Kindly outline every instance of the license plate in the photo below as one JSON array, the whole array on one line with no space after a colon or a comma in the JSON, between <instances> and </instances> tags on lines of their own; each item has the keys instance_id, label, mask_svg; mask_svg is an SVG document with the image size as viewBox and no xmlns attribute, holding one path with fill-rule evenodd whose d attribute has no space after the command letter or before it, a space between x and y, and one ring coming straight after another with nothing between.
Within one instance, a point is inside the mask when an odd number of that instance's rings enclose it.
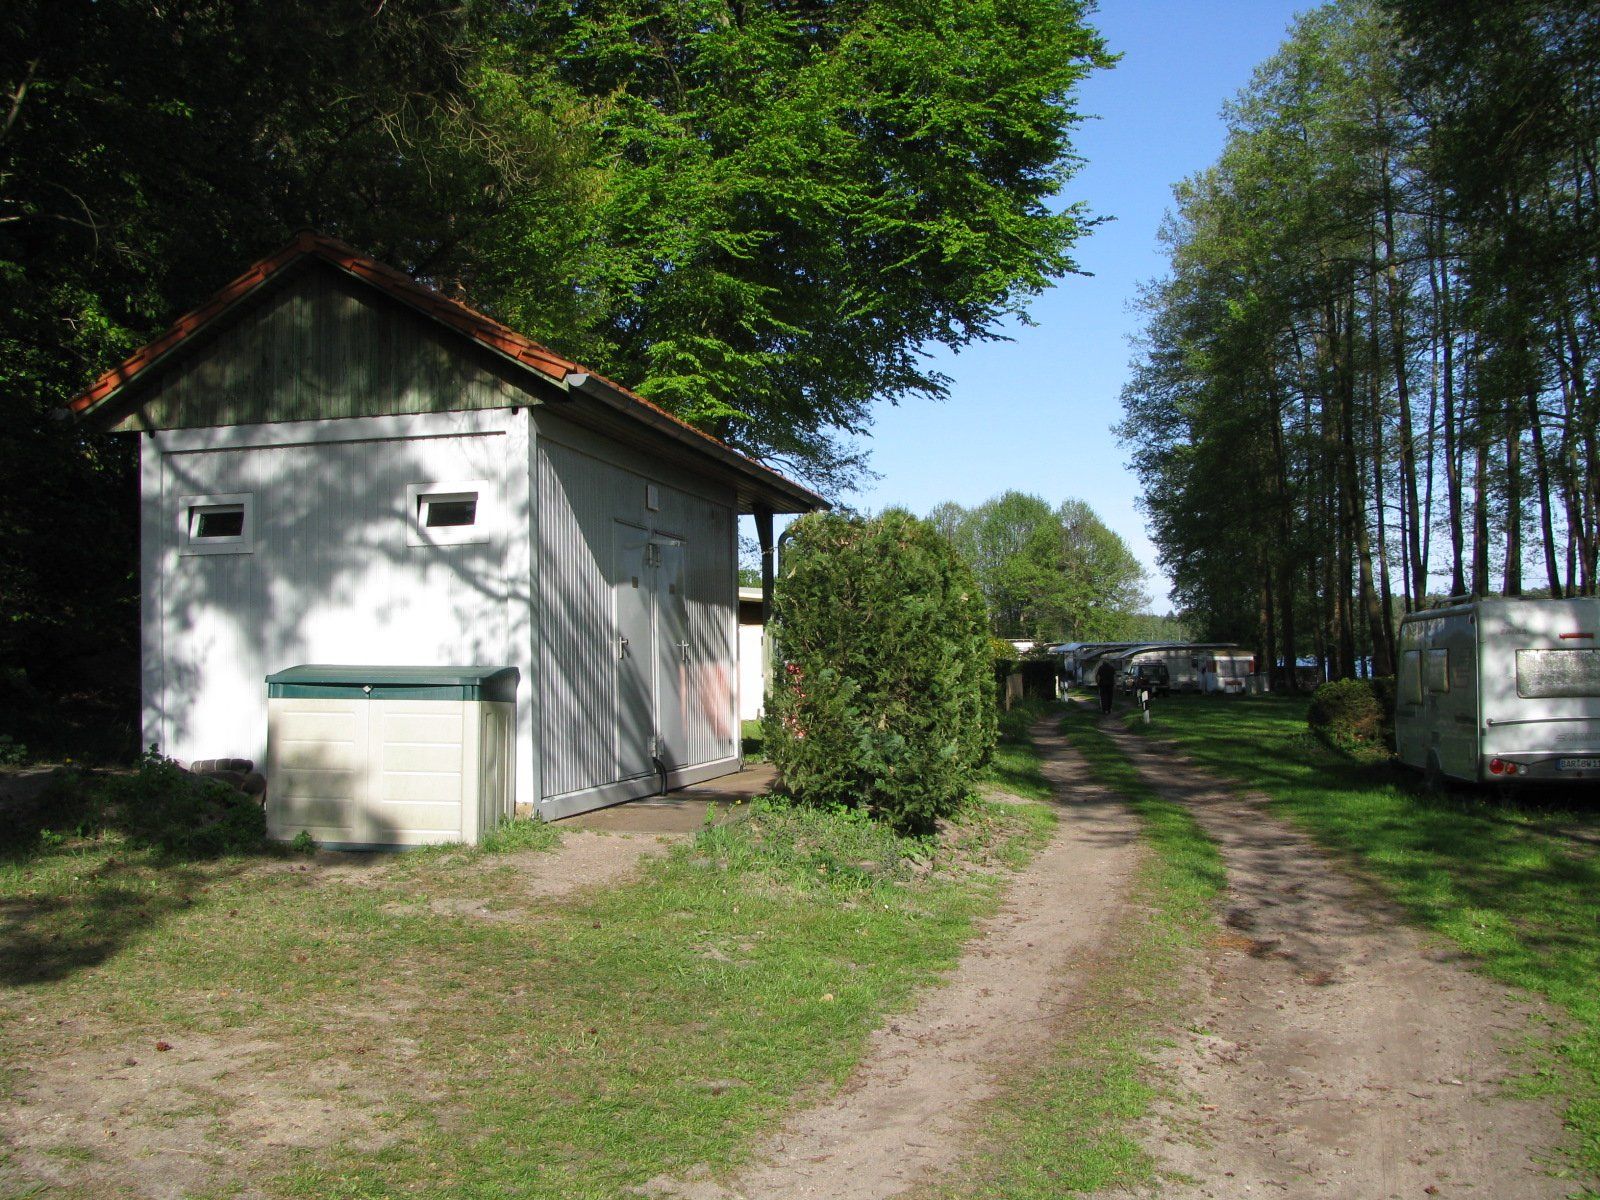
<instances>
[{"instance_id":1,"label":"license plate","mask_svg":"<svg viewBox=\"0 0 1600 1200\"><path fill-rule=\"evenodd\" d=\"M1581 771L1600 770L1600 758L1562 758L1557 760L1557 769L1564 771Z\"/></svg>"}]
</instances>

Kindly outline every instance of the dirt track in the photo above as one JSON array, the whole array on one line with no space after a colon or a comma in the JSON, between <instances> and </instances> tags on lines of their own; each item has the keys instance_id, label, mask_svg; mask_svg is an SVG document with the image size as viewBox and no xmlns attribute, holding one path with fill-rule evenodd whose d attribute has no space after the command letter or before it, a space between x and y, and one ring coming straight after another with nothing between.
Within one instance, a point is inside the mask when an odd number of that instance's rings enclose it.
<instances>
[{"instance_id":1,"label":"dirt track","mask_svg":"<svg viewBox=\"0 0 1600 1200\"><path fill-rule=\"evenodd\" d=\"M1034 734L1046 758L1045 771L1066 811L1049 845L1013 882L1005 905L967 949L947 986L931 991L913 1013L894 1019L876 1034L865 1058L841 1093L796 1114L756 1152L751 1167L732 1180L658 1180L646 1190L655 1196L697 1200L788 1200L803 1197L862 1200L893 1196L959 1160L975 1106L995 1092L997 1074L1048 1047L1056 1016L1072 1007L1083 988L1082 964L1117 925L1138 856L1137 823L1114 795L1085 782L1076 756L1057 734L1041 728Z\"/></svg>"},{"instance_id":2,"label":"dirt track","mask_svg":"<svg viewBox=\"0 0 1600 1200\"><path fill-rule=\"evenodd\" d=\"M1465 968L1454 953L1405 924L1393 907L1338 868L1303 835L1269 813L1261 797L1238 796L1168 747L1150 744L1105 723L1149 783L1188 808L1224 853L1229 880L1219 947L1196 981L1200 995L1188 1029L1176 1031L1177 1048L1162 1053L1159 1068L1191 1098L1175 1103L1145 1129L1147 1143L1173 1179L1159 1193L1172 1200L1260 1196L1366 1198L1456 1196L1526 1200L1569 1195L1575 1184L1548 1176L1543 1168L1560 1165L1561 1116L1549 1102L1511 1099L1501 1086L1520 1066L1507 1050L1532 1031L1533 1004Z\"/></svg>"},{"instance_id":3,"label":"dirt track","mask_svg":"<svg viewBox=\"0 0 1600 1200\"><path fill-rule=\"evenodd\" d=\"M1430 943L1255 798L1238 798L1171 750L1121 733L1117 739L1160 791L1189 807L1223 852L1230 880L1219 937L1189 982L1194 1001L1154 1064L1173 1096L1139 1131L1159 1166L1161 1198L1326 1197L1355 1200L1442 1196L1527 1200L1567 1196L1574 1185L1545 1173L1560 1164L1560 1115L1549 1102L1511 1099L1501 1085L1520 1065L1508 1051L1532 1029L1533 1005L1467 970L1446 950ZM1065 820L1050 846L1016 882L1006 909L968 949L951 984L930 994L916 1012L881 1030L844 1092L797 1114L758 1150L750 1167L732 1180L657 1180L650 1194L687 1200L823 1197L858 1200L892 1197L956 1164L968 1150L971 1119L1011 1064L1048 1044L1054 1013L1073 1007L1085 980L1073 967L1119 923L1136 855L1134 821L1115 797L1090 782L1071 748L1052 734L1039 739Z\"/></svg>"}]
</instances>

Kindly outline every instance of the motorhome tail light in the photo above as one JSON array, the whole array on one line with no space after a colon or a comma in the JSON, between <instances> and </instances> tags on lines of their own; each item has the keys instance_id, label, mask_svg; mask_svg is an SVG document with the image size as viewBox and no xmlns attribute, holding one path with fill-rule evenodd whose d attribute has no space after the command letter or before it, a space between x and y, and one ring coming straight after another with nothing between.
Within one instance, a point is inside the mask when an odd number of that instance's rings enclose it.
<instances>
[{"instance_id":1,"label":"motorhome tail light","mask_svg":"<svg viewBox=\"0 0 1600 1200\"><path fill-rule=\"evenodd\" d=\"M1594 640L1596 634L1590 630L1586 632L1572 632L1560 634L1559 637L1562 640Z\"/></svg>"},{"instance_id":2,"label":"motorhome tail light","mask_svg":"<svg viewBox=\"0 0 1600 1200\"><path fill-rule=\"evenodd\" d=\"M1489 772L1494 775L1517 775L1520 770L1518 764L1496 757L1491 759L1488 765Z\"/></svg>"}]
</instances>

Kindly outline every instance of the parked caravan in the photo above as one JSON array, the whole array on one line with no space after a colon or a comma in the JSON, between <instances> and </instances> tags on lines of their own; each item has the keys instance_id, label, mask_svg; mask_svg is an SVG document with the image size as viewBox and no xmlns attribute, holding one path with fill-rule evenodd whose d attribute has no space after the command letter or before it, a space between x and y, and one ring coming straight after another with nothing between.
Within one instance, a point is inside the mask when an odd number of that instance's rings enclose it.
<instances>
[{"instance_id":1,"label":"parked caravan","mask_svg":"<svg viewBox=\"0 0 1600 1200\"><path fill-rule=\"evenodd\" d=\"M1199 691L1204 693L1244 694L1248 687L1248 680L1255 672L1255 659L1252 654L1234 649L1204 649L1197 657Z\"/></svg>"},{"instance_id":2,"label":"parked caravan","mask_svg":"<svg viewBox=\"0 0 1600 1200\"><path fill-rule=\"evenodd\" d=\"M1397 751L1401 761L1426 773L1433 781L1443 777L1472 782L1516 783L1555 780L1600 780L1600 598L1556 600L1481 599L1406 615L1401 626L1395 721Z\"/></svg>"}]
</instances>

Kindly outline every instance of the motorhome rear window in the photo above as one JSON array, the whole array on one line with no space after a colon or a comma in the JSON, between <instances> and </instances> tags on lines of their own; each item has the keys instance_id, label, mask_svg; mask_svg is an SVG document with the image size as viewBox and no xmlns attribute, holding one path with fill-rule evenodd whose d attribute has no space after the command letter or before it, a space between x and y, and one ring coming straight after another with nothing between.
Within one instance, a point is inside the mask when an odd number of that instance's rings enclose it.
<instances>
[{"instance_id":1,"label":"motorhome rear window","mask_svg":"<svg viewBox=\"0 0 1600 1200\"><path fill-rule=\"evenodd\" d=\"M1409 650L1403 653L1400 672L1399 691L1402 702L1420 705L1423 700L1423 685L1421 661L1422 655L1420 650Z\"/></svg>"},{"instance_id":2,"label":"motorhome rear window","mask_svg":"<svg viewBox=\"0 0 1600 1200\"><path fill-rule=\"evenodd\" d=\"M1446 693L1450 691L1449 661L1448 648L1426 650L1424 673L1427 691L1437 693Z\"/></svg>"},{"instance_id":3,"label":"motorhome rear window","mask_svg":"<svg viewBox=\"0 0 1600 1200\"><path fill-rule=\"evenodd\" d=\"M1600 697L1600 648L1574 648L1570 649L1521 649L1516 652L1518 696L1529 698Z\"/></svg>"}]
</instances>

